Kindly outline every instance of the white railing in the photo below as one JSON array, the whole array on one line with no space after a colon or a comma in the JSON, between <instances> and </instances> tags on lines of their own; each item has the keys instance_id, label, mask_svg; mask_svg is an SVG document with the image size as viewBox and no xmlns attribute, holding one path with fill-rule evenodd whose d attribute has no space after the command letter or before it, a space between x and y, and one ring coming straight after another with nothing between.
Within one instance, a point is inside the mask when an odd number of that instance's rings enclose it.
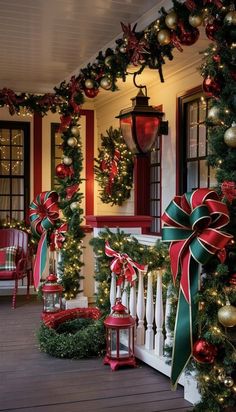
<instances>
[{"instance_id":1,"label":"white railing","mask_svg":"<svg viewBox=\"0 0 236 412\"><path fill-rule=\"evenodd\" d=\"M121 296L121 287L116 285L116 275L112 273L111 281L110 298L111 307L113 306L117 297L121 297L123 304L128 308L129 312L136 320L135 355L136 357L160 372L170 377L171 367L165 354L165 346L171 346L173 339L173 334L168 325L168 319L170 315L171 300L169 287L165 292L166 296L163 296L162 280L162 275L163 271L160 269L158 270L145 272L139 271L137 280L135 285L131 287L128 294L127 285L123 285L123 292ZM190 402L195 403L201 399L198 391L196 382L193 376L182 374L179 383L184 386L184 398ZM142 243L142 236L139 236L139 242ZM165 308L163 304L163 297L165 298ZM163 330L165 330L165 340L164 337Z\"/></svg>"}]
</instances>

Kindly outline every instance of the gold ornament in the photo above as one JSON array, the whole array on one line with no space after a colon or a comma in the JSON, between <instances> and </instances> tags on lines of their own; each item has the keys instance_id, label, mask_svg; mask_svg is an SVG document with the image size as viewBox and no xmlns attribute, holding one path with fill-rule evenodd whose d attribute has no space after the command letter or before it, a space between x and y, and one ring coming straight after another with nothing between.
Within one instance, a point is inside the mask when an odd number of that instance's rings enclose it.
<instances>
[{"instance_id":1,"label":"gold ornament","mask_svg":"<svg viewBox=\"0 0 236 412\"><path fill-rule=\"evenodd\" d=\"M80 132L80 127L76 126L73 126L71 129L71 133L75 136L79 136Z\"/></svg>"},{"instance_id":2,"label":"gold ornament","mask_svg":"<svg viewBox=\"0 0 236 412\"><path fill-rule=\"evenodd\" d=\"M236 307L232 306L228 301L225 306L221 307L218 311L218 319L221 324L226 327L234 327L236 324Z\"/></svg>"},{"instance_id":3,"label":"gold ornament","mask_svg":"<svg viewBox=\"0 0 236 412\"><path fill-rule=\"evenodd\" d=\"M224 19L224 23L228 24L229 25L236 25L236 11L229 11L231 12L227 13Z\"/></svg>"},{"instance_id":4,"label":"gold ornament","mask_svg":"<svg viewBox=\"0 0 236 412\"><path fill-rule=\"evenodd\" d=\"M195 28L200 26L201 25L203 21L203 17L201 15L197 15L197 14L195 15L189 15L189 23L191 26Z\"/></svg>"},{"instance_id":5,"label":"gold ornament","mask_svg":"<svg viewBox=\"0 0 236 412\"><path fill-rule=\"evenodd\" d=\"M178 18L177 14L173 11L172 11L166 16L165 21L165 23L168 28L172 29L176 29L177 25Z\"/></svg>"},{"instance_id":6,"label":"gold ornament","mask_svg":"<svg viewBox=\"0 0 236 412\"><path fill-rule=\"evenodd\" d=\"M112 84L111 80L107 77L103 77L100 82L100 85L103 89L108 90L111 88Z\"/></svg>"},{"instance_id":7,"label":"gold ornament","mask_svg":"<svg viewBox=\"0 0 236 412\"><path fill-rule=\"evenodd\" d=\"M85 82L85 87L88 89L92 89L94 86L94 81L91 79L86 79Z\"/></svg>"},{"instance_id":8,"label":"gold ornament","mask_svg":"<svg viewBox=\"0 0 236 412\"><path fill-rule=\"evenodd\" d=\"M158 43L159 41L160 45L168 45L170 43L171 39L171 34L169 30L163 29L159 31L157 35Z\"/></svg>"},{"instance_id":9,"label":"gold ornament","mask_svg":"<svg viewBox=\"0 0 236 412\"><path fill-rule=\"evenodd\" d=\"M219 114L220 116L220 111L219 107L215 106L213 106L209 109L208 114L208 120L215 124L219 124L220 123Z\"/></svg>"},{"instance_id":10,"label":"gold ornament","mask_svg":"<svg viewBox=\"0 0 236 412\"><path fill-rule=\"evenodd\" d=\"M73 161L70 157L66 156L64 156L62 160L65 165L70 166L71 165Z\"/></svg>"},{"instance_id":11,"label":"gold ornament","mask_svg":"<svg viewBox=\"0 0 236 412\"><path fill-rule=\"evenodd\" d=\"M224 140L227 146L232 148L236 148L236 124L234 121L229 129L227 129L224 135Z\"/></svg>"},{"instance_id":12,"label":"gold ornament","mask_svg":"<svg viewBox=\"0 0 236 412\"><path fill-rule=\"evenodd\" d=\"M110 55L106 57L104 61L105 65L110 68L111 68L113 60L114 60L114 56L112 55Z\"/></svg>"},{"instance_id":13,"label":"gold ornament","mask_svg":"<svg viewBox=\"0 0 236 412\"><path fill-rule=\"evenodd\" d=\"M224 385L229 388L232 387L233 387L234 383L234 381L231 376L226 376L224 380Z\"/></svg>"},{"instance_id":14,"label":"gold ornament","mask_svg":"<svg viewBox=\"0 0 236 412\"><path fill-rule=\"evenodd\" d=\"M75 137L72 137L68 138L67 142L68 146L73 147L75 147L77 144L78 143L76 138Z\"/></svg>"},{"instance_id":15,"label":"gold ornament","mask_svg":"<svg viewBox=\"0 0 236 412\"><path fill-rule=\"evenodd\" d=\"M70 204L70 209L73 211L75 211L79 209L80 205L81 204L77 201L73 202Z\"/></svg>"}]
</instances>

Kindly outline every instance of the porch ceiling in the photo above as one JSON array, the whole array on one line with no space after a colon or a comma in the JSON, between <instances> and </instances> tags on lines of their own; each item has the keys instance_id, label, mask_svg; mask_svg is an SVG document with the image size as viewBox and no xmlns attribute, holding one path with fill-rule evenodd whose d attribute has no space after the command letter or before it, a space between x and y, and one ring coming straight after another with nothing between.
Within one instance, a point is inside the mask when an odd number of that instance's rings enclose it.
<instances>
[{"instance_id":1,"label":"porch ceiling","mask_svg":"<svg viewBox=\"0 0 236 412\"><path fill-rule=\"evenodd\" d=\"M99 51L115 44L114 40L121 35L120 22L131 23L138 21L138 31L157 17L161 6L170 7L172 1L166 0L74 0L0 0L0 34L1 54L0 77L0 88L7 87L17 92L22 91L36 93L43 93L51 91L55 85L79 72L79 68L85 67L89 61L93 62ZM198 42L197 48L189 48L184 54L184 62L182 56L178 56L175 60L167 65L167 75L172 71L178 71L183 65L191 60L198 58L198 50L205 47L204 40Z\"/></svg>"}]
</instances>

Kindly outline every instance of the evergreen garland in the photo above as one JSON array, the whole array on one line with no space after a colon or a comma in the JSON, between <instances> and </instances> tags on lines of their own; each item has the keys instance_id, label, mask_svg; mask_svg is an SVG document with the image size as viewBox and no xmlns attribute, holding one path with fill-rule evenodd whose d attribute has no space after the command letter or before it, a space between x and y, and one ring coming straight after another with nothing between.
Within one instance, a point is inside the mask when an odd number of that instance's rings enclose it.
<instances>
[{"instance_id":1,"label":"evergreen garland","mask_svg":"<svg viewBox=\"0 0 236 412\"><path fill-rule=\"evenodd\" d=\"M133 156L127 147L121 134L120 130L111 127L106 131L107 135L101 135L101 148L98 148L98 158L95 159L95 177L101 189L99 193L100 198L103 203L111 203L111 205L117 205L121 206L123 202L130 198L130 194L133 182Z\"/></svg>"},{"instance_id":2,"label":"evergreen garland","mask_svg":"<svg viewBox=\"0 0 236 412\"><path fill-rule=\"evenodd\" d=\"M108 228L104 231L99 233L98 237L92 239L90 243L93 247L94 253L96 257L95 279L98 283L96 298L96 305L100 308L103 313L109 313L110 309L110 303L109 298L111 275L110 265L111 259L105 255L105 242L108 241L111 248L121 253L126 253L134 261L141 264L148 265L148 270L153 270L163 268L165 269L165 273L163 276L163 282L164 288L167 288L170 278L169 255L167 246L159 241L152 247L141 245L135 237L131 236L118 229L116 233L111 232ZM143 280L146 281L146 276Z\"/></svg>"}]
</instances>

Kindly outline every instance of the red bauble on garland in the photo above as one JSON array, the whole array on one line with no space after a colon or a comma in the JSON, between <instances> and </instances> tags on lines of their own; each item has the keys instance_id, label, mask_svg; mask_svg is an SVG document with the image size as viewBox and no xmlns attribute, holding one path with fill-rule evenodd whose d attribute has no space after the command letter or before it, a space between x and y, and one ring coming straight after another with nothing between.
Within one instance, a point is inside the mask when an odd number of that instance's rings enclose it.
<instances>
[{"instance_id":1,"label":"red bauble on garland","mask_svg":"<svg viewBox=\"0 0 236 412\"><path fill-rule=\"evenodd\" d=\"M204 338L200 338L194 343L193 348L193 354L192 352L193 357L197 362L202 363L213 363L217 354L217 347L209 342L205 339Z\"/></svg>"},{"instance_id":2,"label":"red bauble on garland","mask_svg":"<svg viewBox=\"0 0 236 412\"><path fill-rule=\"evenodd\" d=\"M203 89L207 96L210 97L215 97L219 96L222 87L221 82L218 77L213 78L210 76L208 76L204 79L203 84Z\"/></svg>"},{"instance_id":3,"label":"red bauble on garland","mask_svg":"<svg viewBox=\"0 0 236 412\"><path fill-rule=\"evenodd\" d=\"M65 179L67 177L72 177L74 173L73 168L70 166L68 166L63 163L56 165L56 174L59 179Z\"/></svg>"},{"instance_id":4,"label":"red bauble on garland","mask_svg":"<svg viewBox=\"0 0 236 412\"><path fill-rule=\"evenodd\" d=\"M87 89L89 88L84 88L84 92L85 94L88 98L92 98L96 97L99 91L100 90L95 88Z\"/></svg>"},{"instance_id":5,"label":"red bauble on garland","mask_svg":"<svg viewBox=\"0 0 236 412\"><path fill-rule=\"evenodd\" d=\"M186 29L183 23L184 22L179 22L178 25L178 36L179 42L183 45L189 46L192 45L198 40L199 36L199 30L196 28Z\"/></svg>"},{"instance_id":6,"label":"red bauble on garland","mask_svg":"<svg viewBox=\"0 0 236 412\"><path fill-rule=\"evenodd\" d=\"M205 30L206 35L210 40L214 41L215 39L216 34L218 31L220 27L219 21L215 20L212 22L210 22L206 25Z\"/></svg>"}]
</instances>

